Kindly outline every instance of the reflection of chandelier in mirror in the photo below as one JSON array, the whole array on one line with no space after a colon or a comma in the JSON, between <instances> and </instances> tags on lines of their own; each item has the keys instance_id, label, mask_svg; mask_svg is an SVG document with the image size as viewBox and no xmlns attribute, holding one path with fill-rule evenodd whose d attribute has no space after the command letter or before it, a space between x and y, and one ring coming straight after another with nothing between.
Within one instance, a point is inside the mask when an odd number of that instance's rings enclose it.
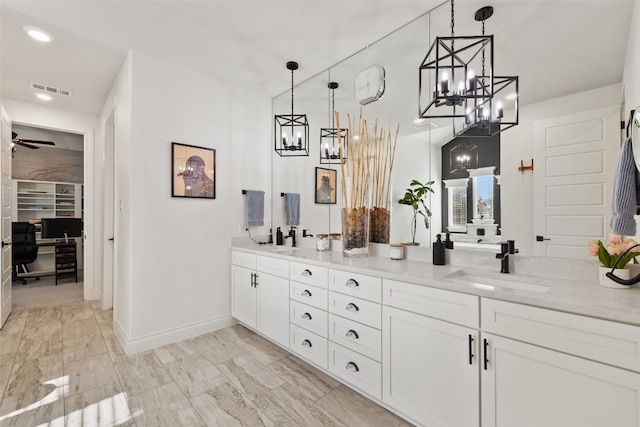
<instances>
[{"instance_id":1,"label":"reflection of chandelier in mirror","mask_svg":"<svg viewBox=\"0 0 640 427\"><path fill-rule=\"evenodd\" d=\"M287 69L291 70L291 115L275 115L275 142L274 149L281 157L290 156L309 156L309 126L306 114L294 114L294 70L298 70L298 63L291 61L286 63Z\"/></svg>"},{"instance_id":2,"label":"reflection of chandelier in mirror","mask_svg":"<svg viewBox=\"0 0 640 427\"><path fill-rule=\"evenodd\" d=\"M455 36L454 2L451 0L451 37L436 37L419 68L419 118L453 118L454 134L460 134L473 128L473 135L482 136L491 136L518 124L518 77L499 77L493 75L494 54L493 49L493 35L484 35L484 23L493 13L493 8L489 6L479 9L475 15L476 21L482 21L482 36ZM481 70L478 76L474 70ZM500 101L496 100L499 96L503 97Z\"/></svg>"},{"instance_id":3,"label":"reflection of chandelier in mirror","mask_svg":"<svg viewBox=\"0 0 640 427\"><path fill-rule=\"evenodd\" d=\"M477 168L478 160L478 152L476 144L459 143L455 147L451 149L450 156L450 172L452 173L469 171Z\"/></svg>"},{"instance_id":4,"label":"reflection of chandelier in mirror","mask_svg":"<svg viewBox=\"0 0 640 427\"><path fill-rule=\"evenodd\" d=\"M348 129L337 129L335 126L335 91L340 85L336 82L331 82L327 85L331 92L329 113L331 118L331 128L320 128L320 164L339 164L341 158L343 163L346 163L346 149Z\"/></svg>"}]
</instances>

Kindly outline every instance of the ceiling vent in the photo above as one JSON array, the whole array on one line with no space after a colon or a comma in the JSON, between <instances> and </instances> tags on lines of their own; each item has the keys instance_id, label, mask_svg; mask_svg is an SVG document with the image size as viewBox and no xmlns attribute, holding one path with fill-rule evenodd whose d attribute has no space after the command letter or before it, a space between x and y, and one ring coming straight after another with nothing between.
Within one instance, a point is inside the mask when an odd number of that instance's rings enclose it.
<instances>
[{"instance_id":1,"label":"ceiling vent","mask_svg":"<svg viewBox=\"0 0 640 427\"><path fill-rule=\"evenodd\" d=\"M65 96L72 96L72 92L68 90L56 88L51 86L48 86L43 84L35 83L31 83L31 87L34 89L41 90L49 93L53 93Z\"/></svg>"}]
</instances>

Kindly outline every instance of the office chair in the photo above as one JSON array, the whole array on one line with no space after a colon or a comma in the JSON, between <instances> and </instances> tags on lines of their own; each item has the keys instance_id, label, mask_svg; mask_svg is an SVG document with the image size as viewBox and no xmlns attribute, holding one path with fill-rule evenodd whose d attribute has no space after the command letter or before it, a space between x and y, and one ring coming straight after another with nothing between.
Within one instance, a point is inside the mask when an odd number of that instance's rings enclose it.
<instances>
[{"instance_id":1,"label":"office chair","mask_svg":"<svg viewBox=\"0 0 640 427\"><path fill-rule=\"evenodd\" d=\"M21 281L23 285L26 284L26 278L18 278L18 274L28 272L26 265L32 263L37 259L38 247L36 243L35 225L25 222L12 222L12 264L13 268L12 279L15 281ZM35 277L37 281L40 277Z\"/></svg>"}]
</instances>

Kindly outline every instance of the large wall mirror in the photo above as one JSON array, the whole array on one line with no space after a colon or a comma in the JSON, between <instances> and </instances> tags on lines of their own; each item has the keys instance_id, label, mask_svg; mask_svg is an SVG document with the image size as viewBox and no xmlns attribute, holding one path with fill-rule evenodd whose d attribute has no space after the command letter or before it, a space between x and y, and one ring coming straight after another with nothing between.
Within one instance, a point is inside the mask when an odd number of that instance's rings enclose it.
<instances>
[{"instance_id":1,"label":"large wall mirror","mask_svg":"<svg viewBox=\"0 0 640 427\"><path fill-rule=\"evenodd\" d=\"M454 191L443 182L450 171L443 171L442 150L454 137L451 119L416 120L418 113L418 67L436 36L450 35L450 6L447 2L330 68L295 87L295 112L307 114L310 125L310 157L281 157L272 151L273 227L287 231L283 193L299 193L301 202L300 230L308 229L312 233L340 233L340 187L336 185L336 204L315 203L316 167L336 170L338 182L341 178L340 164L320 164L320 129L332 126L332 92L328 86L331 81L340 85L334 91L335 111L339 113L342 127L346 127L348 116L356 121L360 114L395 134L398 124L399 130L391 186L391 242L411 242L412 208L397 203L413 179L423 182L433 180L435 192L428 202L433 215L428 230L419 222L415 239L423 246L430 246L437 233L444 233L450 219L443 218L443 205ZM495 227L502 234L496 240L514 239L523 253L536 253L533 211L535 193L533 173L517 171L520 160L530 164L534 155L534 123L560 114L619 105L621 97L621 72L608 73L603 67L600 77L585 82L567 78L561 86L549 84L553 77L540 72L554 73L559 79L599 62L624 63L624 47L601 50L608 58L587 58L583 55L559 55L556 36L559 28L564 27L563 52L580 52L585 44L612 46L610 42L599 41L599 36L587 31L590 21L602 16L614 16L618 23L614 37L625 41L633 2L589 2L587 10L575 14L576 2L516 2L494 1L495 14L486 24L486 34L496 33L494 72L503 75L520 75L520 125L499 135L499 162L490 172L502 176L481 181L492 187L501 217ZM354 83L355 75L373 65L381 65L385 71L385 93L379 100L362 106L356 101ZM486 4L475 2L456 3L455 35L477 35L481 33L481 23L474 20L475 11ZM285 114L291 112L291 92L287 91L273 99L273 114ZM479 219L475 211L468 214L469 229L479 225L491 230L490 222L473 224L472 219ZM490 238L473 249L496 250ZM551 70L533 62L543 62L551 59L555 61ZM551 28L550 34L536 33ZM564 23L561 17L572 17ZM450 145L445 150L456 148Z\"/></svg>"}]
</instances>

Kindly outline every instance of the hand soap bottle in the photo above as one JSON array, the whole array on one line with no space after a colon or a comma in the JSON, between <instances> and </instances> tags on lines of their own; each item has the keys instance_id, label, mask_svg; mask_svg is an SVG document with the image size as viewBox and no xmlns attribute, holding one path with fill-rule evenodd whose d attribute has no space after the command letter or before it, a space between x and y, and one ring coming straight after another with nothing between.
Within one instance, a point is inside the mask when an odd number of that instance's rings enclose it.
<instances>
[{"instance_id":1,"label":"hand soap bottle","mask_svg":"<svg viewBox=\"0 0 640 427\"><path fill-rule=\"evenodd\" d=\"M276 245L283 245L283 234L280 227L277 227L276 234Z\"/></svg>"},{"instance_id":2,"label":"hand soap bottle","mask_svg":"<svg viewBox=\"0 0 640 427\"><path fill-rule=\"evenodd\" d=\"M436 234L437 241L433 243L432 247L433 259L433 265L445 265L445 243L441 241L441 234Z\"/></svg>"}]
</instances>

